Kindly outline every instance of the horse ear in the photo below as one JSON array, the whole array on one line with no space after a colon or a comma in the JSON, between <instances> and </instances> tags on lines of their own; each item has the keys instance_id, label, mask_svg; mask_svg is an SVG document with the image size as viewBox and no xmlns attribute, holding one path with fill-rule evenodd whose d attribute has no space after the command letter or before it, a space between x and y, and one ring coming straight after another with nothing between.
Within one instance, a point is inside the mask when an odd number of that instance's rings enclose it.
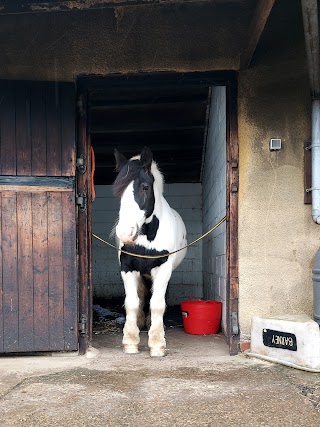
<instances>
[{"instance_id":1,"label":"horse ear","mask_svg":"<svg viewBox=\"0 0 320 427\"><path fill-rule=\"evenodd\" d=\"M142 162L143 167L149 170L150 170L153 158L153 155L149 147L144 147L141 153L140 160L141 164Z\"/></svg>"},{"instance_id":2,"label":"horse ear","mask_svg":"<svg viewBox=\"0 0 320 427\"><path fill-rule=\"evenodd\" d=\"M114 154L116 162L116 170L119 171L120 171L123 166L127 164L128 161L126 157L116 149L114 149Z\"/></svg>"}]
</instances>

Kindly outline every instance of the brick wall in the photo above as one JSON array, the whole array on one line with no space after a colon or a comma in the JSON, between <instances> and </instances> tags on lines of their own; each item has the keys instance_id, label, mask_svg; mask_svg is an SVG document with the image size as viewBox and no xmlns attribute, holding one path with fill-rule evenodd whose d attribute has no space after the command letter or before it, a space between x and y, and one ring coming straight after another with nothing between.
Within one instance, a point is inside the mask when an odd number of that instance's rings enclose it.
<instances>
[{"instance_id":1,"label":"brick wall","mask_svg":"<svg viewBox=\"0 0 320 427\"><path fill-rule=\"evenodd\" d=\"M93 238L93 263L92 267L93 285L93 292L94 296L108 298L123 296L123 287L120 274L117 251L107 245L102 243ZM96 199L93 204L93 210L92 214L93 218L92 225L93 233L115 245L115 239L109 235L116 221L118 214L120 204L118 199L114 197L111 186L103 185L95 186L96 194Z\"/></svg>"}]
</instances>

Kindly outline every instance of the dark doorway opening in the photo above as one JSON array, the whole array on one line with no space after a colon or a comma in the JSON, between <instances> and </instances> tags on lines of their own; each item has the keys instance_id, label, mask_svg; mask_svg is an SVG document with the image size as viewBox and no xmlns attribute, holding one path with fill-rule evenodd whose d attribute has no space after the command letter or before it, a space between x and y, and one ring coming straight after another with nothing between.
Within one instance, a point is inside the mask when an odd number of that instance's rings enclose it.
<instances>
[{"instance_id":1,"label":"dark doorway opening","mask_svg":"<svg viewBox=\"0 0 320 427\"><path fill-rule=\"evenodd\" d=\"M208 174L205 170L205 163L210 113L212 106L212 87L224 87L226 102L224 107L226 115L225 132L225 209L228 219L225 234L226 243L225 264L225 316L223 329L229 343L231 355L237 352L238 333L237 326L237 234L237 215L230 216L230 208L237 214L237 191L230 192L231 185L237 182L238 158L236 119L236 73L232 73L142 74L129 76L81 77L78 81L79 99L85 100L83 112L86 117L79 132L86 141L84 149L89 158L91 145L95 153L95 186L97 197L93 205L89 204L87 219L87 234L94 228L94 232L109 240L109 234L116 216L117 206L112 196L110 187L115 177L113 151L115 147L127 156L136 155L145 144L150 147L164 175L170 199L169 203L180 198L178 210L187 209L186 204L191 203L190 210L197 211L196 200L203 194L202 183ZM106 263L105 248L96 248L94 241L92 250L90 233L86 235L87 243L90 249L88 259L84 261L82 275L89 284L89 293L84 290L84 308L87 313L90 327L87 333L89 341L92 336L93 324L97 318L97 312L92 317L92 294L94 304L104 308L113 300L119 305L117 301L123 296L116 258L116 254ZM179 298L169 286L168 295L175 310L168 309L167 313L174 313L171 318L179 318ZM198 293L199 287L185 288L185 293L180 299L194 296L194 288ZM195 251L190 257L190 264L194 261L197 255ZM181 197L178 193L177 185L183 188ZM190 230L194 227L189 219ZM184 276L182 272L176 282ZM192 220L199 223L199 217ZM194 283L198 281L193 273ZM232 237L231 233L230 220L232 221ZM88 170L87 183L90 179Z\"/></svg>"}]
</instances>

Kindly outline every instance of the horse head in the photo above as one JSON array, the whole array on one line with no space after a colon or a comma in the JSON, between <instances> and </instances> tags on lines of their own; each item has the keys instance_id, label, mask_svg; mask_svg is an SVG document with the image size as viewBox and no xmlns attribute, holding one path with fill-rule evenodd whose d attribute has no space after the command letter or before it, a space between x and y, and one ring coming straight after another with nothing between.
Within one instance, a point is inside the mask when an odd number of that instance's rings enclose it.
<instances>
[{"instance_id":1,"label":"horse head","mask_svg":"<svg viewBox=\"0 0 320 427\"><path fill-rule=\"evenodd\" d=\"M119 220L116 229L116 234L120 241L125 244L134 244L144 223L150 219L153 213L155 204L154 187L154 176L152 172L153 157L150 149L146 146L139 155L128 160L125 156L115 149L116 169L118 173L113 185L114 194L120 198L120 203Z\"/></svg>"}]
</instances>

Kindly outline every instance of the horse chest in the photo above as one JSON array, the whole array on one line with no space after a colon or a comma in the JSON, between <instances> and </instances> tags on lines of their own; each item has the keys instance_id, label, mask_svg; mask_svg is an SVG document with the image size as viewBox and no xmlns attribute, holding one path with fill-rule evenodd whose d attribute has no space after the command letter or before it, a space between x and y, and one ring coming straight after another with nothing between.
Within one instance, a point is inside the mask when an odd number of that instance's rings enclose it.
<instances>
[{"instance_id":1,"label":"horse chest","mask_svg":"<svg viewBox=\"0 0 320 427\"><path fill-rule=\"evenodd\" d=\"M122 252L120 256L121 271L125 272L136 271L140 272L143 275L150 275L152 269L160 266L165 263L168 259L168 257L164 257L160 258L152 259L136 257L126 254ZM124 245L121 249L127 252L139 255L146 256L155 256L164 255L168 253L168 251L158 251L154 249L148 249L143 246L139 245Z\"/></svg>"},{"instance_id":2,"label":"horse chest","mask_svg":"<svg viewBox=\"0 0 320 427\"><path fill-rule=\"evenodd\" d=\"M153 217L150 223L144 223L141 229L140 234L141 236L145 236L148 241L151 242L156 238L157 233L159 229L159 220L157 216L155 215L153 215Z\"/></svg>"}]
</instances>

